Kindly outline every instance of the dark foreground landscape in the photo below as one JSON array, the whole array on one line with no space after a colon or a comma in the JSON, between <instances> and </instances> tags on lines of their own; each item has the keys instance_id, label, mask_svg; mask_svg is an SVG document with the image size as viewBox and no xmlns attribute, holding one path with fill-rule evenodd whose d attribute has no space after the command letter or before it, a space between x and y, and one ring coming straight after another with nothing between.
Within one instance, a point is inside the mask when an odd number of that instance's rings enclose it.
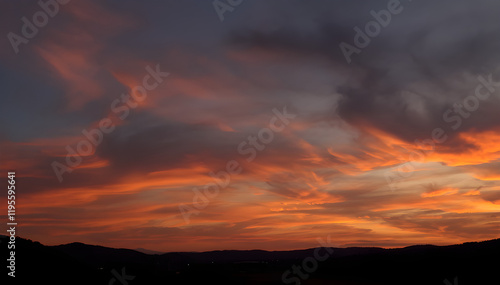
<instances>
[{"instance_id":1,"label":"dark foreground landscape","mask_svg":"<svg viewBox=\"0 0 500 285\"><path fill-rule=\"evenodd\" d=\"M16 278L7 278L7 284L114 284L118 285L161 284L337 284L341 285L374 284L444 284L448 285L487 284L500 284L499 266L500 246L500 239L446 246L420 245L397 249L367 248L326 248L285 251L264 251L260 250L240 251L174 252L162 254L150 254L128 249L117 249L78 243L55 246L46 246L34 241L16 238ZM6 237L1 235L2 267L5 273L7 252ZM314 258L327 256L328 251L332 254L323 262ZM7 277L4 272L2 279Z\"/></svg>"}]
</instances>

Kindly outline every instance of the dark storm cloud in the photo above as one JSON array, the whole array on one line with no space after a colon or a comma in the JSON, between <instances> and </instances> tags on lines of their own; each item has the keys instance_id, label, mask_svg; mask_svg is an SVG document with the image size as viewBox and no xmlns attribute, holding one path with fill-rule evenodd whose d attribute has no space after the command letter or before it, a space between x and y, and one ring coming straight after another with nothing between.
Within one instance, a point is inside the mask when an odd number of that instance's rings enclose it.
<instances>
[{"instance_id":1,"label":"dark storm cloud","mask_svg":"<svg viewBox=\"0 0 500 285\"><path fill-rule=\"evenodd\" d=\"M405 9L398 15L393 15L391 23L358 54L352 55L352 63L348 64L339 47L341 41L353 45L354 26L362 27L371 20L370 9L377 11L385 8L389 1L373 1L362 7L346 1L332 1L328 4L307 2L308 9L316 9L318 16L305 19L310 28L300 30L290 25L271 31L264 28L233 32L227 40L234 49L253 50L264 50L278 54L288 54L291 61L303 58L322 58L331 65L332 75L339 73L349 74L350 79L334 87L342 96L337 110L343 120L360 127L373 127L383 130L409 142L430 137L434 128L442 127L450 135L449 146L444 151L474 148L471 144L457 137L458 133L472 129L486 130L498 127L500 102L498 92L486 102L480 101L479 110L463 121L459 131L450 129L451 124L443 120L443 114L456 103L460 103L468 96L474 94L475 87L480 83L473 77L493 73L494 81L499 79L496 67L500 59L497 51L500 46L500 27L497 23L500 4L488 0L471 2L472 1L424 1L414 2L400 1ZM464 77L470 73L469 81ZM412 94L409 98L404 92ZM279 14L287 12L274 11Z\"/></svg>"}]
</instances>

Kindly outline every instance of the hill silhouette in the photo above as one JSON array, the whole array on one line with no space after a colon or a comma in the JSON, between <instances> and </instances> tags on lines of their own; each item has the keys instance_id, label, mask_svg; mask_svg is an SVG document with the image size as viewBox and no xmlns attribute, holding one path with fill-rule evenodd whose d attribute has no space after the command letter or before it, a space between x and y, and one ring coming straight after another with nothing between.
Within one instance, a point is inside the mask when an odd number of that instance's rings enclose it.
<instances>
[{"instance_id":1,"label":"hill silhouette","mask_svg":"<svg viewBox=\"0 0 500 285\"><path fill-rule=\"evenodd\" d=\"M173 252L161 254L148 254L128 249L118 249L80 243L73 243L55 246L46 246L28 239L16 238L16 279L9 277L6 284L33 284L39 282L54 284L122 284L126 285L153 284L265 284L337 284L341 285L410 284L461 284L500 284L500 277L498 273L500 248L500 239L446 246L419 245L396 249L370 248L329 248L333 252L325 261L316 260L317 266L312 266L316 249L283 251L245 250L229 250L202 252ZM2 256L8 255L6 246L1 246ZM302 272L295 274L293 268L302 267ZM305 266L313 267L313 271L309 272L304 270ZM6 258L2 258L2 268L6 267ZM122 280L116 276L122 275L129 279ZM1 235L2 245L6 241L6 237ZM288 271L287 278L283 279L283 274ZM8 277L4 273L2 279Z\"/></svg>"}]
</instances>

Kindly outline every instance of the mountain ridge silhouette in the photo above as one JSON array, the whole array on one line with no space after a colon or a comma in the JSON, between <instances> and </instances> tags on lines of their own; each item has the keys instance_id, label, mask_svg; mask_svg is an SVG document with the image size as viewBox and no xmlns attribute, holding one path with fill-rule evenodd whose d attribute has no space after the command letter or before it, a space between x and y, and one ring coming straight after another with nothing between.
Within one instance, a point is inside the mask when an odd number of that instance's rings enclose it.
<instances>
[{"instance_id":1,"label":"mountain ridge silhouette","mask_svg":"<svg viewBox=\"0 0 500 285\"><path fill-rule=\"evenodd\" d=\"M16 282L33 282L46 279L51 280L51 284L67 284L69 279L74 284L109 284L117 273L123 272L135 278L128 281L128 285L148 284L198 284L211 280L210 284L283 284L282 274L294 266L300 266L305 259L314 256L315 248L286 251L244 250L218 250L203 252L169 252L161 254L148 254L131 249L113 248L76 242L52 246L47 246L35 241L16 237ZM347 284L351 285L406 284L444 284L443 280L453 280L457 276L460 285L473 284L500 284L500 278L496 272L499 266L500 239L443 246L429 245L414 245L402 248L387 249L375 247L360 247L334 248L331 257L324 261L318 261L318 269L309 274L307 279L301 280L300 284ZM3 256L7 256L6 246L2 246ZM0 236L3 245L6 236Z\"/></svg>"}]
</instances>

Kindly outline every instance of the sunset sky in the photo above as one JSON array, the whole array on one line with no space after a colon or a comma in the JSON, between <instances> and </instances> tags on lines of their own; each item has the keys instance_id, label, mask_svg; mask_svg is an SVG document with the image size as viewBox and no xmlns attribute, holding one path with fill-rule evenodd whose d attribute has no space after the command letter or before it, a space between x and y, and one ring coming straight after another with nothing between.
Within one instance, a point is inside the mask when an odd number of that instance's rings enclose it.
<instances>
[{"instance_id":1,"label":"sunset sky","mask_svg":"<svg viewBox=\"0 0 500 285\"><path fill-rule=\"evenodd\" d=\"M332 246L365 246L400 247L415 244L452 244L500 237L500 2L493 0L465 0L415 1L401 0L398 12L364 48L355 47L356 26L364 31L367 24L393 0L355 1L244 0L219 16L213 1L73 1L59 5L58 10L31 38L13 48L8 34L23 36L23 16L32 23L34 14L43 9L34 1L2 1L0 9L0 83L2 87L0 109L0 180L3 188L0 202L3 218L7 212L7 171L16 171L18 235L50 245L75 242L127 248L144 248L160 251L200 251L224 249L288 250L321 246L316 239L330 236ZM68 148L78 151L78 145L91 145L84 133L99 130L103 137L72 167L67 164ZM242 171L231 175L225 188L210 175L226 171L229 163ZM204 200L199 198L206 184L219 191ZM358 50L347 59L340 46L343 42ZM140 101L125 95L150 86ZM182 208L197 209L188 219L180 213ZM71 170L58 175L55 166L65 165ZM110 123L108 134L100 131L103 120ZM252 146L251 138L257 138L258 146Z\"/></svg>"}]
</instances>

